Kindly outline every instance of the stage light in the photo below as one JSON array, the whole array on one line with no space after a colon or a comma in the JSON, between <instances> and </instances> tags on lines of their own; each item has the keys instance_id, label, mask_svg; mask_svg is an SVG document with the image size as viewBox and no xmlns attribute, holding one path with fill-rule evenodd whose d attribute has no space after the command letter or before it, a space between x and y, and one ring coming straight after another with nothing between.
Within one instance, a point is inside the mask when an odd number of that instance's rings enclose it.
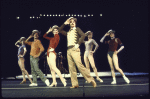
<instances>
[{"instance_id":1,"label":"stage light","mask_svg":"<svg viewBox=\"0 0 150 99\"><path fill-rule=\"evenodd\" d=\"M38 20L38 17L37 18Z\"/></svg>"},{"instance_id":2,"label":"stage light","mask_svg":"<svg viewBox=\"0 0 150 99\"><path fill-rule=\"evenodd\" d=\"M32 19L32 17L29 18Z\"/></svg>"},{"instance_id":3,"label":"stage light","mask_svg":"<svg viewBox=\"0 0 150 99\"><path fill-rule=\"evenodd\" d=\"M70 15L71 14L67 15L70 16Z\"/></svg>"},{"instance_id":4,"label":"stage light","mask_svg":"<svg viewBox=\"0 0 150 99\"><path fill-rule=\"evenodd\" d=\"M33 18L35 18L34 15Z\"/></svg>"},{"instance_id":5,"label":"stage light","mask_svg":"<svg viewBox=\"0 0 150 99\"><path fill-rule=\"evenodd\" d=\"M72 15L73 17L73 14Z\"/></svg>"},{"instance_id":6,"label":"stage light","mask_svg":"<svg viewBox=\"0 0 150 99\"><path fill-rule=\"evenodd\" d=\"M93 16L93 14L90 15Z\"/></svg>"},{"instance_id":7,"label":"stage light","mask_svg":"<svg viewBox=\"0 0 150 99\"><path fill-rule=\"evenodd\" d=\"M74 16L76 16L75 14Z\"/></svg>"},{"instance_id":8,"label":"stage light","mask_svg":"<svg viewBox=\"0 0 150 99\"><path fill-rule=\"evenodd\" d=\"M54 15L57 16L57 15L58 14Z\"/></svg>"},{"instance_id":9,"label":"stage light","mask_svg":"<svg viewBox=\"0 0 150 99\"><path fill-rule=\"evenodd\" d=\"M86 15L83 16L86 17Z\"/></svg>"},{"instance_id":10,"label":"stage light","mask_svg":"<svg viewBox=\"0 0 150 99\"><path fill-rule=\"evenodd\" d=\"M60 17L60 14L59 15Z\"/></svg>"},{"instance_id":11,"label":"stage light","mask_svg":"<svg viewBox=\"0 0 150 99\"><path fill-rule=\"evenodd\" d=\"M42 15L45 16L45 15L46 14Z\"/></svg>"},{"instance_id":12,"label":"stage light","mask_svg":"<svg viewBox=\"0 0 150 99\"><path fill-rule=\"evenodd\" d=\"M82 17L82 15L79 16Z\"/></svg>"},{"instance_id":13,"label":"stage light","mask_svg":"<svg viewBox=\"0 0 150 99\"><path fill-rule=\"evenodd\" d=\"M68 16L67 14L66 16Z\"/></svg>"},{"instance_id":14,"label":"stage light","mask_svg":"<svg viewBox=\"0 0 150 99\"><path fill-rule=\"evenodd\" d=\"M99 15L102 16L102 14Z\"/></svg>"},{"instance_id":15,"label":"stage light","mask_svg":"<svg viewBox=\"0 0 150 99\"><path fill-rule=\"evenodd\" d=\"M78 16L80 16L79 14Z\"/></svg>"},{"instance_id":16,"label":"stage light","mask_svg":"<svg viewBox=\"0 0 150 99\"><path fill-rule=\"evenodd\" d=\"M51 13L50 16L52 16Z\"/></svg>"},{"instance_id":17,"label":"stage light","mask_svg":"<svg viewBox=\"0 0 150 99\"><path fill-rule=\"evenodd\" d=\"M90 14L87 15L90 16Z\"/></svg>"},{"instance_id":18,"label":"stage light","mask_svg":"<svg viewBox=\"0 0 150 99\"><path fill-rule=\"evenodd\" d=\"M40 18L40 17L39 16L39 18Z\"/></svg>"},{"instance_id":19,"label":"stage light","mask_svg":"<svg viewBox=\"0 0 150 99\"><path fill-rule=\"evenodd\" d=\"M48 14L47 16L49 16Z\"/></svg>"},{"instance_id":20,"label":"stage light","mask_svg":"<svg viewBox=\"0 0 150 99\"><path fill-rule=\"evenodd\" d=\"M16 17L16 19L20 19L20 17Z\"/></svg>"},{"instance_id":21,"label":"stage light","mask_svg":"<svg viewBox=\"0 0 150 99\"><path fill-rule=\"evenodd\" d=\"M39 15L42 16L42 14Z\"/></svg>"},{"instance_id":22,"label":"stage light","mask_svg":"<svg viewBox=\"0 0 150 99\"><path fill-rule=\"evenodd\" d=\"M54 14L53 15L54 17Z\"/></svg>"}]
</instances>

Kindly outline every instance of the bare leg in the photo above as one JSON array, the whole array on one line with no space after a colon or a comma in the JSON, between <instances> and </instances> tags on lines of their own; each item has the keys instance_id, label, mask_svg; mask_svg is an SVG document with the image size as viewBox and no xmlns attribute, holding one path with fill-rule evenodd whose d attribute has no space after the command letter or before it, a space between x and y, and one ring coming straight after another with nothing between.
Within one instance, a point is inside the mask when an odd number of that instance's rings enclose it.
<instances>
[{"instance_id":1,"label":"bare leg","mask_svg":"<svg viewBox=\"0 0 150 99\"><path fill-rule=\"evenodd\" d=\"M112 59L109 55L108 53L107 56L108 60L111 70L113 80L112 84L116 84L116 80L115 73L113 65L113 63Z\"/></svg>"},{"instance_id":2,"label":"bare leg","mask_svg":"<svg viewBox=\"0 0 150 99\"><path fill-rule=\"evenodd\" d=\"M86 67L90 73L90 69L88 57L86 57L85 53L84 56L84 60Z\"/></svg>"},{"instance_id":3,"label":"bare leg","mask_svg":"<svg viewBox=\"0 0 150 99\"><path fill-rule=\"evenodd\" d=\"M97 80L100 80L98 81L103 82L99 77L97 72L97 68L96 68L94 60L93 55L91 52L88 56L88 58L92 67L95 74L97 78Z\"/></svg>"},{"instance_id":4,"label":"bare leg","mask_svg":"<svg viewBox=\"0 0 150 99\"><path fill-rule=\"evenodd\" d=\"M25 68L24 63L24 59L21 59L20 61L20 65L23 75L24 79L25 77L25 73L27 75L30 82L31 83L33 83L31 78L30 78L28 73L26 69ZM26 79L25 78L25 80L26 80Z\"/></svg>"}]
</instances>

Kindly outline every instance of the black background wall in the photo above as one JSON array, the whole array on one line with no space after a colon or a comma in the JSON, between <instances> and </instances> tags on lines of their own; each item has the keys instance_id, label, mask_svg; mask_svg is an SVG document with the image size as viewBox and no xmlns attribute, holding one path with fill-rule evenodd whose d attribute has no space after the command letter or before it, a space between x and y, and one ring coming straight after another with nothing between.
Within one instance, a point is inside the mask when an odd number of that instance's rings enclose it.
<instances>
[{"instance_id":1,"label":"black background wall","mask_svg":"<svg viewBox=\"0 0 150 99\"><path fill-rule=\"evenodd\" d=\"M125 72L149 72L148 68L149 66L149 57L148 53L149 53L148 49L149 43L148 37L149 33L148 26L149 28L148 19L148 0L1 0L1 49L0 54L1 52L1 77L7 77L14 76L22 74L21 73L18 63L17 55L18 49L15 45L15 43L19 38L23 36L27 38L31 33L33 29L37 29L41 31L41 35L40 39L45 49L41 56L46 52L49 44L49 41L43 38L44 33L48 30L50 26L56 25L61 26L69 16L65 16L67 14L74 14L78 15L79 13L82 17L80 17L76 16L77 20L77 26L80 27L83 32L90 30L94 32L93 37L99 45L99 47L94 56L96 66L99 72L104 71L111 71L107 59L107 55L108 45L103 44L99 42L102 36L110 29L116 30L116 37L121 39L125 47L118 55L120 68ZM62 52L66 58L67 45L67 41L65 36L60 34L60 41L58 47L56 48L56 52ZM30 74L31 72L29 56L30 50L30 46L27 45L27 52L25 56L25 67ZM45 59L41 58L40 63L40 68L44 73L44 60ZM64 14L64 16L59 17L60 16L48 16L47 18L47 14ZM81 55L83 56L85 48L83 43L80 47L81 49ZM68 70L67 58L64 62L64 67ZM63 29L67 31L70 28L67 26ZM45 14L46 16L42 16L37 19L41 14ZM88 16L88 14L93 14L93 16ZM108 37L104 40L109 40L110 38ZM34 16L36 18L29 19ZM18 16L21 19L17 19ZM53 36L51 33L49 36ZM99 15L102 14L102 16ZM86 15L86 17L83 16ZM84 39L87 40L87 38Z\"/></svg>"}]
</instances>

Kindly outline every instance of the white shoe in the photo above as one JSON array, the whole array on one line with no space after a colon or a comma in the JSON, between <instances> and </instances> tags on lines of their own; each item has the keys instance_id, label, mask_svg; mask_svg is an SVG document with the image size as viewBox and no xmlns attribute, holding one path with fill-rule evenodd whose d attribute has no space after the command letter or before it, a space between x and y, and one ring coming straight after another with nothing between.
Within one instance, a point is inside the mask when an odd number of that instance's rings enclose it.
<instances>
[{"instance_id":1,"label":"white shoe","mask_svg":"<svg viewBox=\"0 0 150 99\"><path fill-rule=\"evenodd\" d=\"M64 86L65 88L67 84L67 83L65 81Z\"/></svg>"},{"instance_id":2,"label":"white shoe","mask_svg":"<svg viewBox=\"0 0 150 99\"><path fill-rule=\"evenodd\" d=\"M47 79L46 78L45 83L48 87L50 84L49 80Z\"/></svg>"},{"instance_id":3,"label":"white shoe","mask_svg":"<svg viewBox=\"0 0 150 99\"><path fill-rule=\"evenodd\" d=\"M126 77L124 77L125 82L128 84L130 83L130 80Z\"/></svg>"},{"instance_id":4,"label":"white shoe","mask_svg":"<svg viewBox=\"0 0 150 99\"><path fill-rule=\"evenodd\" d=\"M28 86L38 86L37 83L33 83Z\"/></svg>"},{"instance_id":5,"label":"white shoe","mask_svg":"<svg viewBox=\"0 0 150 99\"><path fill-rule=\"evenodd\" d=\"M102 79L98 78L96 79L102 83L104 81Z\"/></svg>"},{"instance_id":6,"label":"white shoe","mask_svg":"<svg viewBox=\"0 0 150 99\"><path fill-rule=\"evenodd\" d=\"M111 84L116 84L116 81L112 81Z\"/></svg>"}]
</instances>

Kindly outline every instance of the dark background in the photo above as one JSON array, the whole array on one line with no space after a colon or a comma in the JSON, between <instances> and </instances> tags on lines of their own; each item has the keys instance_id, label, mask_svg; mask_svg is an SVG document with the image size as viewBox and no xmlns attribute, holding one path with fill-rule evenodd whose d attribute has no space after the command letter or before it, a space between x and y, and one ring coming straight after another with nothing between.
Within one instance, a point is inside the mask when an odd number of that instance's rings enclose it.
<instances>
[{"instance_id":1,"label":"dark background","mask_svg":"<svg viewBox=\"0 0 150 99\"><path fill-rule=\"evenodd\" d=\"M37 29L41 31L41 35L40 39L45 49L41 56L46 52L49 44L49 41L43 38L44 33L48 30L50 26L56 25L61 26L65 21L69 17L63 16L59 17L59 16L52 17L46 15L49 14L62 14L66 15L71 14L82 14L82 17L76 16L77 20L77 26L80 27L83 32L90 30L94 32L93 37L99 45L99 47L94 56L96 66L99 72L106 71L111 71L107 59L107 55L108 45L102 44L99 42L103 35L110 29L116 30L116 37L120 38L125 47L118 55L120 68L125 72L149 72L148 68L149 64L149 57L148 53L149 53L148 49L149 43L148 36L149 32L148 27L149 27L148 20L148 0L1 0L1 52L0 50L1 58L1 77L8 77L12 76L21 75L21 72L18 63L17 55L18 49L15 45L15 43L19 38L23 36L27 38L31 33L33 29ZM66 58L67 45L67 41L66 37L59 33L60 37L60 41L57 48L56 47L56 52L62 52ZM27 52L25 56L25 67L30 75L31 73L30 63L29 56L30 50L30 46L27 45ZM40 63L40 67L45 74L44 69L44 59L40 57L41 58ZM80 47L81 49L81 55L83 55L85 48L83 43ZM68 70L67 58L64 62L64 67ZM40 19L35 18L40 16L40 14L45 14L46 16L41 16ZM93 14L93 16L87 17L83 17L83 15L89 15ZM67 25L64 30L68 31L69 27ZM35 16L34 20L29 18ZM108 37L104 40L109 40L110 38ZM21 19L17 19L18 16ZM49 36L53 36L51 33ZM102 16L99 15L102 14ZM84 39L87 40L87 38Z\"/></svg>"}]
</instances>

